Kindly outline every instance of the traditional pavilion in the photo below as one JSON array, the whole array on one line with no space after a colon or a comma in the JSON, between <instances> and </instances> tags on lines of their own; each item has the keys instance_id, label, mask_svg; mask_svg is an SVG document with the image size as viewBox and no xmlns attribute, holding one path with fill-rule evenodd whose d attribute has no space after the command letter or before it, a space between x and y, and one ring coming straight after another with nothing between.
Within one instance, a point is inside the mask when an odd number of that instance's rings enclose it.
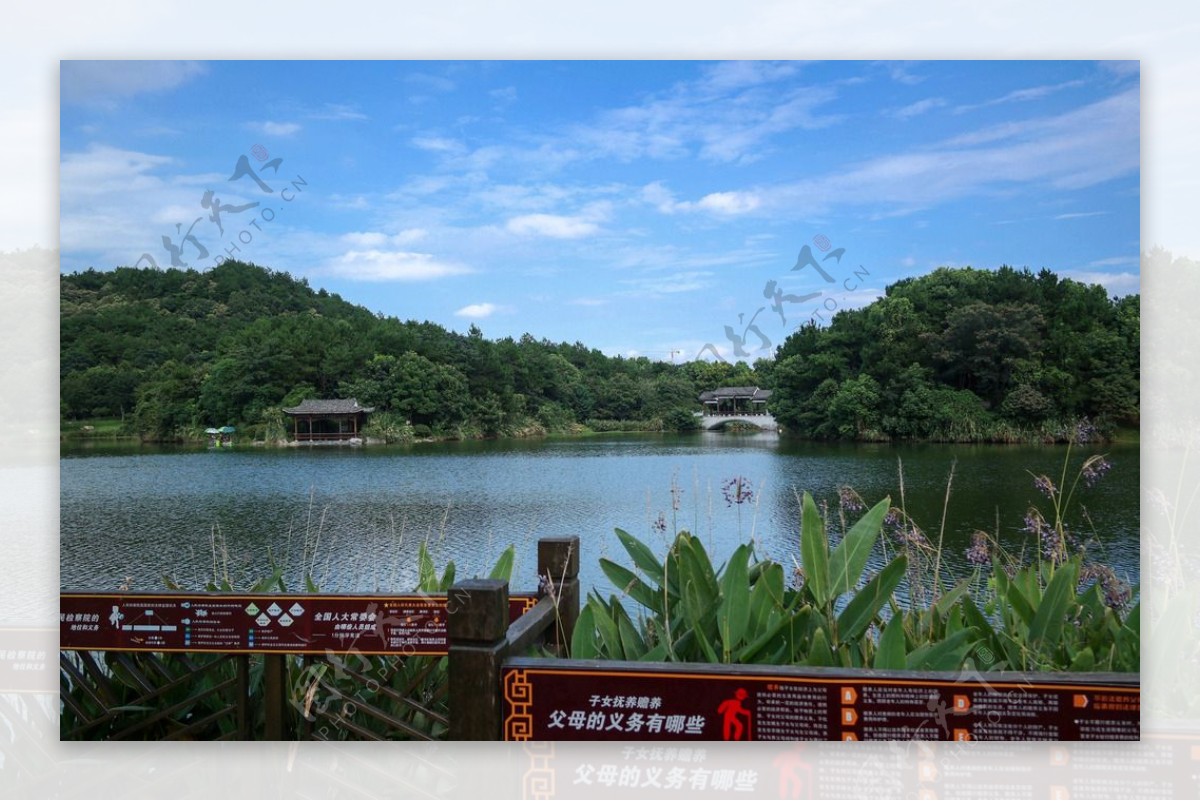
<instances>
[{"instance_id":1,"label":"traditional pavilion","mask_svg":"<svg viewBox=\"0 0 1200 801\"><path fill-rule=\"evenodd\" d=\"M306 399L298 406L281 410L292 418L294 439L298 442L346 441L359 438L369 413L374 412L374 407L364 407L359 405L356 399Z\"/></svg>"},{"instance_id":2,"label":"traditional pavilion","mask_svg":"<svg viewBox=\"0 0 1200 801\"><path fill-rule=\"evenodd\" d=\"M766 404L772 393L771 390L766 390L755 387L727 387L704 392L699 395L699 401L705 406L705 415L748 414L767 414Z\"/></svg>"}]
</instances>

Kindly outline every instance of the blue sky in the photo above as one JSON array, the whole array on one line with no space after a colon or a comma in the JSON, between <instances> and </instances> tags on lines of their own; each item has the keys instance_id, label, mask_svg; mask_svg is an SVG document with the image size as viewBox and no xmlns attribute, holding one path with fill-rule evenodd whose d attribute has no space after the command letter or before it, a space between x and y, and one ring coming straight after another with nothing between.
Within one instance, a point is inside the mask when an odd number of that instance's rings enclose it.
<instances>
[{"instance_id":1,"label":"blue sky","mask_svg":"<svg viewBox=\"0 0 1200 801\"><path fill-rule=\"evenodd\" d=\"M1115 296L1139 291L1139 70L1136 62L336 62L108 62L61 63L60 241L63 271L131 265L147 254L162 268L172 264L165 235L187 265L204 270L226 254L288 272L377 312L465 331L474 322L490 338L523 335L585 343L608 352L679 361L694 357L710 342L725 358L733 355L726 328L745 335L751 358L768 355L796 326L831 310L866 305L894 281L945 266L1045 268L1106 286ZM810 266L794 269L805 246L830 280Z\"/></svg>"}]
</instances>

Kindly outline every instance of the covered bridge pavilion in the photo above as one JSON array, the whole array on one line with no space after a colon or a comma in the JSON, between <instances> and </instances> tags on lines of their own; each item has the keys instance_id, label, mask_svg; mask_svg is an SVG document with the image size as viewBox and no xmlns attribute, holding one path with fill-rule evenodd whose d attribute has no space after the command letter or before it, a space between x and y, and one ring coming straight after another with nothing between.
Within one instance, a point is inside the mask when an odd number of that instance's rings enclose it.
<instances>
[{"instance_id":1,"label":"covered bridge pavilion","mask_svg":"<svg viewBox=\"0 0 1200 801\"><path fill-rule=\"evenodd\" d=\"M318 442L347 441L361 437L361 432L366 423L367 415L374 411L374 407L360 406L355 398L345 399L305 399L298 406L281 410L293 420L293 437L298 442Z\"/></svg>"},{"instance_id":2,"label":"covered bridge pavilion","mask_svg":"<svg viewBox=\"0 0 1200 801\"><path fill-rule=\"evenodd\" d=\"M767 414L766 404L772 393L771 390L766 390L755 387L726 387L700 393L699 400L704 406L704 415L750 415Z\"/></svg>"}]
</instances>

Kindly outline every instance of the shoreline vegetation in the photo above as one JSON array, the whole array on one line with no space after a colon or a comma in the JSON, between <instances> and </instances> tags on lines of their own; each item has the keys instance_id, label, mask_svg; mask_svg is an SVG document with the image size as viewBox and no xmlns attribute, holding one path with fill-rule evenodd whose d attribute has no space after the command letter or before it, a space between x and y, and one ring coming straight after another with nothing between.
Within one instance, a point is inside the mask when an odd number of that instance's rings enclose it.
<instances>
[{"instance_id":1,"label":"shoreline vegetation","mask_svg":"<svg viewBox=\"0 0 1200 801\"><path fill-rule=\"evenodd\" d=\"M567 654L538 651L538 655L597 660L817 666L864 670L1113 672L1137 674L1140 669L1141 587L1126 584L1094 553L1079 523L1087 517L1079 496L1104 478L1111 467L1102 454L1072 456L1072 442L1056 475L1029 474L1043 500L1028 508L1025 544L1005 548L996 536L978 530L966 555L974 572L957 580L946 578L942 554L946 510L952 499L953 471L947 481L942 520L924 531L907 513L902 470L898 494L868 504L852 487L841 486L837 505L818 504L808 492L800 493L799 561L788 566L760 552L752 532L722 563L715 563L701 538L676 527L668 548L653 547L620 529L615 532L626 555L620 561L601 557L598 564L616 592L593 590L584 598ZM448 662L437 656L394 657L354 654L355 673L340 671L337 656L322 664L291 656L285 660L293 719L334 700L383 710L406 726L390 727L377 715L354 720L382 737L446 739ZM173 728L211 719L202 739L228 734L229 719L215 713L224 700L206 697L165 717L154 708L125 704L111 722L113 732L140 721L153 724L145 736L158 739ZM211 579L201 580L208 591L231 592L244 583L253 592L289 592L285 571L293 555L291 539L278 564L268 550L266 575L231 576L229 550L214 530ZM305 591L319 593L325 577L316 577L324 515L313 516L311 502L300 555ZM419 547L416 590L425 593L447 593L457 578L453 560L439 574L425 540ZM114 690L132 701L146 688L129 677L116 653L102 655ZM744 477L734 476L721 486L727 506L753 505L756 493ZM133 663L154 663L143 673L164 684L181 681L180 666L135 653ZM62 732L70 732L80 721L73 710L91 707L87 689L74 683L64 688L75 702L63 713ZM516 554L511 544L502 551L488 577L511 581ZM404 688L422 704L414 706L381 686ZM183 591L190 582L164 575L167 590ZM682 491L672 480L672 528ZM215 665L220 657L198 654L196 663ZM335 727L330 735L349 738L352 729ZM880 554L884 566L873 570L871 555ZM380 677L379 683L361 681L362 674ZM220 670L232 676L229 661Z\"/></svg>"},{"instance_id":2,"label":"shoreline vegetation","mask_svg":"<svg viewBox=\"0 0 1200 801\"><path fill-rule=\"evenodd\" d=\"M548 430L535 423L512 432L487 435L437 434L417 437L413 431L381 432L368 428L357 445L399 445L476 440L571 439L623 434L699 434L701 429L675 430L664 428L659 421L603 421L604 425L592 427L588 424L574 424L561 430ZM103 418L63 421L60 430L60 443L67 444L104 443L135 445L176 445L186 447L199 447L209 442L210 436L202 431L178 432L173 439L152 439L144 437L118 419ZM1071 441L1070 428L1059 432L1025 432L1002 439L861 439L854 442L878 444L931 443L946 444L1033 445L1068 445ZM311 443L297 443L286 438L264 439L253 428L224 448L271 447L309 447ZM1120 427L1102 434L1093 434L1092 443L1135 444L1141 440L1139 428ZM726 427L723 432L736 435L752 435L763 431L751 425ZM348 442L336 442L322 447L347 447Z\"/></svg>"},{"instance_id":3,"label":"shoreline vegetation","mask_svg":"<svg viewBox=\"0 0 1200 801\"><path fill-rule=\"evenodd\" d=\"M398 442L696 429L700 393L734 387L771 390L767 408L786 436L821 441L1006 443L1065 442L1086 428L1092 441L1110 440L1116 431L1139 426L1140 297L1110 298L1103 287L1061 278L1049 270L946 268L897 282L869 306L841 311L825 326L802 323L775 350L734 351L741 361L656 362L646 357L609 356L582 343L555 342L526 335L490 340L474 325L463 335L431 322L404 321L357 306L289 274L230 260L208 271L121 268L60 276L60 422L65 439L133 436L143 442L203 442L205 429L234 426L241 442L286 440L290 422L282 411L309 399L354 399L373 410L362 433L369 439Z\"/></svg>"}]
</instances>

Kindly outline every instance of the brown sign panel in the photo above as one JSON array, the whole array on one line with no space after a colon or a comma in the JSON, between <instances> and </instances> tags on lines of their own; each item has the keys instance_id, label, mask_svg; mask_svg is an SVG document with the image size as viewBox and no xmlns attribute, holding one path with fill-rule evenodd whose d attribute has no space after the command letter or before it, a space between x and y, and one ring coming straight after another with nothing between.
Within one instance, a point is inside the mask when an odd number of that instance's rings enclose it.
<instances>
[{"instance_id":1,"label":"brown sign panel","mask_svg":"<svg viewBox=\"0 0 1200 801\"><path fill-rule=\"evenodd\" d=\"M311 654L352 651L365 654L435 655L447 654L447 611L450 600L444 595L383 596L379 595L308 595L187 593L169 594L114 593L110 594L65 593L60 596L60 649L70 650L175 651L237 653L259 652ZM510 620L515 620L537 602L533 595L510 596Z\"/></svg>"},{"instance_id":2,"label":"brown sign panel","mask_svg":"<svg viewBox=\"0 0 1200 801\"><path fill-rule=\"evenodd\" d=\"M1140 689L1137 675L1107 674L1091 677L1080 674L944 674L744 667L692 666L686 671L669 665L531 660L509 660L502 672L505 740L956 740L1138 740L1140 736Z\"/></svg>"}]
</instances>

